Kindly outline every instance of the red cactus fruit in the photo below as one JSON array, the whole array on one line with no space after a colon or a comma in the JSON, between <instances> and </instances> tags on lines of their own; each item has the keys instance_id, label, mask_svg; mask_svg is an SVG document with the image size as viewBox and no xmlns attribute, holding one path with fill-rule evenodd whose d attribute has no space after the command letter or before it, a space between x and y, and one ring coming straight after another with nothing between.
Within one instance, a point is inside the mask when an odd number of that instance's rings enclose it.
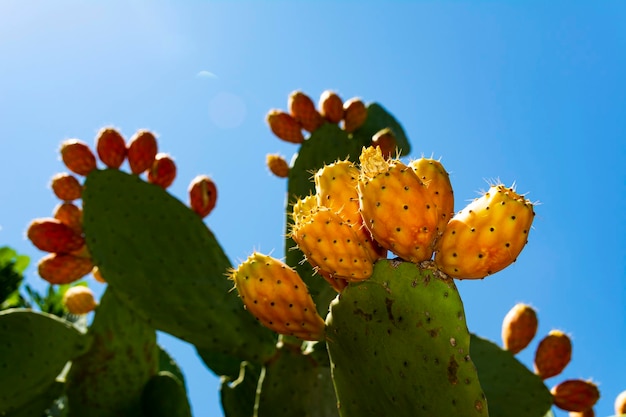
<instances>
[{"instance_id":1,"label":"red cactus fruit","mask_svg":"<svg viewBox=\"0 0 626 417\"><path fill-rule=\"evenodd\" d=\"M304 137L301 130L302 128L295 118L289 114L280 110L273 109L268 112L266 117L266 121L269 125L271 130L278 138L287 142L298 144L304 142Z\"/></svg>"},{"instance_id":2,"label":"red cactus fruit","mask_svg":"<svg viewBox=\"0 0 626 417\"><path fill-rule=\"evenodd\" d=\"M62 223L68 226L78 235L82 235L83 231L82 222L82 209L72 203L66 202L60 204L56 206L53 213L53 217L58 220Z\"/></svg>"},{"instance_id":3,"label":"red cactus fruit","mask_svg":"<svg viewBox=\"0 0 626 417\"><path fill-rule=\"evenodd\" d=\"M344 109L342 100L338 94L330 90L326 90L321 94L318 106L320 114L325 118L328 122L337 124L343 119L344 115Z\"/></svg>"},{"instance_id":4,"label":"red cactus fruit","mask_svg":"<svg viewBox=\"0 0 626 417\"><path fill-rule=\"evenodd\" d=\"M38 264L38 273L42 278L51 284L56 285L67 284L78 280L91 272L94 266L91 259L76 256L69 254L61 254L51 253L41 259Z\"/></svg>"},{"instance_id":5,"label":"red cactus fruit","mask_svg":"<svg viewBox=\"0 0 626 417\"><path fill-rule=\"evenodd\" d=\"M310 97L301 91L294 91L289 95L288 104L289 111L291 115L300 125L304 129L311 133L323 125L324 119L320 113L317 110L314 103Z\"/></svg>"},{"instance_id":6,"label":"red cactus fruit","mask_svg":"<svg viewBox=\"0 0 626 417\"><path fill-rule=\"evenodd\" d=\"M156 138L153 133L147 130L138 130L130 140L127 147L127 157L132 174L140 174L151 168L157 154L158 147Z\"/></svg>"},{"instance_id":7,"label":"red cactus fruit","mask_svg":"<svg viewBox=\"0 0 626 417\"><path fill-rule=\"evenodd\" d=\"M76 177L68 173L60 173L53 176L51 183L51 187L55 195L61 200L69 202L81 198L82 192L82 186Z\"/></svg>"},{"instance_id":8,"label":"red cactus fruit","mask_svg":"<svg viewBox=\"0 0 626 417\"><path fill-rule=\"evenodd\" d=\"M122 164L126 158L127 150L125 141L119 131L111 127L105 127L99 131L96 137L96 149L99 159L108 167L114 169L118 169Z\"/></svg>"},{"instance_id":9,"label":"red cactus fruit","mask_svg":"<svg viewBox=\"0 0 626 417\"><path fill-rule=\"evenodd\" d=\"M537 332L538 324L538 320L536 312L531 306L523 303L517 303L506 315L502 324L502 337L504 349L509 351L514 354L518 353L526 347L532 340Z\"/></svg>"},{"instance_id":10,"label":"red cactus fruit","mask_svg":"<svg viewBox=\"0 0 626 417\"><path fill-rule=\"evenodd\" d=\"M266 164L270 170L273 174L280 178L287 178L289 174L290 168L288 163L284 157L278 154L268 154L266 157Z\"/></svg>"},{"instance_id":11,"label":"red cactus fruit","mask_svg":"<svg viewBox=\"0 0 626 417\"><path fill-rule=\"evenodd\" d=\"M158 185L165 189L169 187L173 182L175 180L177 171L175 162L168 154L162 153L158 153L155 158L151 168L149 169L147 178L148 182Z\"/></svg>"},{"instance_id":12,"label":"red cactus fruit","mask_svg":"<svg viewBox=\"0 0 626 417\"><path fill-rule=\"evenodd\" d=\"M61 157L64 163L69 170L79 175L86 176L93 170L97 168L96 159L93 153L87 144L77 139L70 139L63 142L60 149Z\"/></svg>"},{"instance_id":13,"label":"red cactus fruit","mask_svg":"<svg viewBox=\"0 0 626 417\"><path fill-rule=\"evenodd\" d=\"M188 191L189 195L189 200L191 209L203 218L209 215L216 205L217 197L217 188L215 182L210 178L203 175L199 175L191 181Z\"/></svg>"},{"instance_id":14,"label":"red cactus fruit","mask_svg":"<svg viewBox=\"0 0 626 417\"><path fill-rule=\"evenodd\" d=\"M30 224L27 230L27 237L37 248L43 251L55 253L68 253L80 249L85 243L84 238L75 231L69 226L54 218L43 218L33 220Z\"/></svg>"},{"instance_id":15,"label":"red cactus fruit","mask_svg":"<svg viewBox=\"0 0 626 417\"><path fill-rule=\"evenodd\" d=\"M600 397L600 393L598 387L593 382L580 379L570 379L559 383L550 390L553 396L554 404L561 409L568 411L580 412L591 409L596 403Z\"/></svg>"},{"instance_id":16,"label":"red cactus fruit","mask_svg":"<svg viewBox=\"0 0 626 417\"><path fill-rule=\"evenodd\" d=\"M551 330L548 335L541 340L538 345L535 353L534 364L535 373L539 375L543 380L560 374L571 360L572 350L572 346L571 339L564 333L558 330Z\"/></svg>"},{"instance_id":17,"label":"red cactus fruit","mask_svg":"<svg viewBox=\"0 0 626 417\"><path fill-rule=\"evenodd\" d=\"M360 98L356 98L356 97L349 100L344 103L344 130L349 133L353 132L362 126L365 122L367 118L367 108L364 102Z\"/></svg>"}]
</instances>

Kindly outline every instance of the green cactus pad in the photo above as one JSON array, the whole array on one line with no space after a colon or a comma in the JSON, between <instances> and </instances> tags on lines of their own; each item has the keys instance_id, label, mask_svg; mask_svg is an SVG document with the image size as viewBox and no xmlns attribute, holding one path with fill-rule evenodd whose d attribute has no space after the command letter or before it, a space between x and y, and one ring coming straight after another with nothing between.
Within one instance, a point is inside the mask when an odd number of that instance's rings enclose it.
<instances>
[{"instance_id":1,"label":"green cactus pad","mask_svg":"<svg viewBox=\"0 0 626 417\"><path fill-rule=\"evenodd\" d=\"M94 341L90 350L85 354L75 359L67 377L67 393L69 404L70 416L106 417L111 416L142 416L141 411L140 397L145 385L151 377L157 373L159 360L159 353L156 341L156 331L118 299L112 288L108 287L102 297L89 332Z\"/></svg>"},{"instance_id":2,"label":"green cactus pad","mask_svg":"<svg viewBox=\"0 0 626 417\"><path fill-rule=\"evenodd\" d=\"M189 208L158 186L146 183L136 176L113 170L93 171L87 178L83 195L84 207L84 228L89 249L104 278L117 292L122 300L157 329L185 340L208 352L213 351L220 355L231 355L238 359L261 362L272 355L275 349L276 335L262 326L243 307L226 275L231 265L215 237L199 217Z\"/></svg>"},{"instance_id":3,"label":"green cactus pad","mask_svg":"<svg viewBox=\"0 0 626 417\"><path fill-rule=\"evenodd\" d=\"M254 417L325 417L338 416L336 399L331 381L330 368L317 363L311 356L303 354L299 346L286 344L279 349L276 356L265 368L260 380Z\"/></svg>"},{"instance_id":4,"label":"green cactus pad","mask_svg":"<svg viewBox=\"0 0 626 417\"><path fill-rule=\"evenodd\" d=\"M297 156L290 170L288 181L288 195L286 235L290 235L292 204L298 199L309 195L315 192L312 174L325 165L332 163L338 160L348 159L357 163L363 146L369 146L373 135L380 130L387 127L391 128L396 136L398 147L405 156L410 150L410 145L402 127L395 118L380 105L372 102L368 107L368 117L363 126L351 134L347 133L336 124L326 123L311 134L309 138L302 143ZM292 239L287 237L285 251L287 264L296 269L307 285L321 315L324 316L328 310L329 303L336 296L336 292L331 288L322 277L313 274L313 269L308 262L302 263L304 256L300 250L294 249L296 245Z\"/></svg>"},{"instance_id":5,"label":"green cactus pad","mask_svg":"<svg viewBox=\"0 0 626 417\"><path fill-rule=\"evenodd\" d=\"M146 417L191 417L191 411L185 389L181 381L172 373L165 371L161 371L152 377L147 383L143 391L141 399L143 412Z\"/></svg>"},{"instance_id":6,"label":"green cactus pad","mask_svg":"<svg viewBox=\"0 0 626 417\"><path fill-rule=\"evenodd\" d=\"M172 374L179 380L186 389L186 383L184 375L182 371L177 363L171 356L162 346L158 346L159 352L158 372L165 371L169 372Z\"/></svg>"},{"instance_id":7,"label":"green cactus pad","mask_svg":"<svg viewBox=\"0 0 626 417\"><path fill-rule=\"evenodd\" d=\"M512 353L502 349L493 343L472 334L471 343L471 356L477 368L480 381L489 402L490 417L542 417L548 413L552 404L552 395L541 379L516 359Z\"/></svg>"},{"instance_id":8,"label":"green cactus pad","mask_svg":"<svg viewBox=\"0 0 626 417\"><path fill-rule=\"evenodd\" d=\"M63 395L65 384L58 381L56 381L43 392L30 400L20 408L8 414L4 414L0 412L0 415L8 417L34 417L32 416L40 417L46 415L46 410L50 409L54 402Z\"/></svg>"},{"instance_id":9,"label":"green cactus pad","mask_svg":"<svg viewBox=\"0 0 626 417\"><path fill-rule=\"evenodd\" d=\"M222 408L225 417L253 417L258 383L262 368L261 366L245 362L241 362L240 372L237 378L221 377L220 396Z\"/></svg>"},{"instance_id":10,"label":"green cactus pad","mask_svg":"<svg viewBox=\"0 0 626 417\"><path fill-rule=\"evenodd\" d=\"M26 404L33 401L50 390L55 383L56 377L61 373L67 362L84 353L89 347L91 338L79 331L68 322L55 316L26 309L9 309L0 312L0 415L14 411Z\"/></svg>"},{"instance_id":11,"label":"green cactus pad","mask_svg":"<svg viewBox=\"0 0 626 417\"><path fill-rule=\"evenodd\" d=\"M473 363L469 355L470 336L466 325L463 305L453 280L442 277L436 270L422 268L415 264L393 260L377 261L374 273L370 280L350 285L332 302L327 321L327 341L335 387L339 401L339 412L342 417L371 416L419 417L462 416L488 416L487 403Z\"/></svg>"}]
</instances>

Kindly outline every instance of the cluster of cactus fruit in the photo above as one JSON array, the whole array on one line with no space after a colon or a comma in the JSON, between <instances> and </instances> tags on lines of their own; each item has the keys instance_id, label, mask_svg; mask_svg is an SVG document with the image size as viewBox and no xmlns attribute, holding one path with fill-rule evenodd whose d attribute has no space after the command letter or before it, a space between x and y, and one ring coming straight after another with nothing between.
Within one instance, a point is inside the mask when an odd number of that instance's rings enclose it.
<instances>
[{"instance_id":1,"label":"cluster of cactus fruit","mask_svg":"<svg viewBox=\"0 0 626 417\"><path fill-rule=\"evenodd\" d=\"M411 148L402 127L382 106L355 98L344 102L335 92L324 91L317 107L307 95L298 91L289 95L289 111L271 110L265 119L275 136L300 146L291 163L277 155L267 155L268 168L278 177L287 178L288 201L285 213L285 260L254 251L241 265L233 266L203 219L213 210L218 192L212 179L202 175L191 181L188 206L166 192L176 175L176 166L170 156L158 152L155 135L142 129L127 143L116 129L104 128L96 135L96 152L105 169L98 169L97 157L87 144L74 139L63 143L60 156L71 173L55 175L51 188L62 201L53 218L33 220L26 235L38 249L49 253L39 263L39 275L53 285L73 283L90 273L107 287L98 303L86 285L74 285L63 295L67 311L81 315L96 311L86 333L59 318L23 308L0 311L0 340L21 340L0 348L0 360L5 369L22 366L19 379L0 374L0 416L51 415L51 405L62 401L67 416L190 416L183 374L156 341L156 331L163 331L192 344L208 368L221 378L220 398L225 417L302 416L474 416L547 417L553 404L588 417L600 393L591 381L567 380L549 390L543 381L560 373L571 357L571 343L564 333L552 332L538 345L534 373L513 356L529 344L538 329L535 311L518 305L504 320L503 348L468 332L463 305L453 279L480 279L504 269L516 260L525 245L534 215L533 204L513 189L498 183L455 215L451 180L440 161L427 158L401 162ZM33 352L44 336L53 348ZM130 173L120 169L127 160Z\"/></svg>"}]
</instances>

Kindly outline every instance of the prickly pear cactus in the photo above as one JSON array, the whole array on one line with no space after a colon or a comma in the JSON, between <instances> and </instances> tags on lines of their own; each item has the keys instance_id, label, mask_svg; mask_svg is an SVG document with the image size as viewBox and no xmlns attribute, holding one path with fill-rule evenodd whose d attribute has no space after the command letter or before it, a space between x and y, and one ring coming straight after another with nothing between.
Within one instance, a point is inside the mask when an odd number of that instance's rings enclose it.
<instances>
[{"instance_id":1,"label":"prickly pear cactus","mask_svg":"<svg viewBox=\"0 0 626 417\"><path fill-rule=\"evenodd\" d=\"M0 415L10 414L33 402L54 388L55 380L69 361L87 351L91 343L91 337L85 335L69 323L55 316L26 309L10 309L0 312L0 376Z\"/></svg>"},{"instance_id":2,"label":"prickly pear cactus","mask_svg":"<svg viewBox=\"0 0 626 417\"><path fill-rule=\"evenodd\" d=\"M336 398L330 381L330 369L328 364L318 362L313 355L304 355L299 345L292 345L287 343L282 345L275 358L265 366L259 382L257 399L255 409L254 417L330 417L338 415Z\"/></svg>"},{"instance_id":3,"label":"prickly pear cactus","mask_svg":"<svg viewBox=\"0 0 626 417\"><path fill-rule=\"evenodd\" d=\"M108 288L102 298L96 315L89 331L94 340L91 349L85 354L75 359L67 377L67 393L69 401L70 416L88 416L97 417L120 416L142 416L140 398L145 385L151 377L158 372L159 352L156 342L156 333L154 329L120 301L112 289Z\"/></svg>"},{"instance_id":4,"label":"prickly pear cactus","mask_svg":"<svg viewBox=\"0 0 626 417\"><path fill-rule=\"evenodd\" d=\"M412 263L390 260L381 260L376 264L374 273L368 281L349 285L331 305L327 321L327 344L332 366L332 374L339 403L339 412L342 417L374 415L414 416L488 416L488 405L470 355L470 336L466 325L463 305L453 281L431 269L425 268Z\"/></svg>"},{"instance_id":5,"label":"prickly pear cactus","mask_svg":"<svg viewBox=\"0 0 626 417\"><path fill-rule=\"evenodd\" d=\"M402 156L410 152L410 145L402 127L392 115L383 107L376 103L372 103L367 106L367 118L364 124L353 133L348 133L336 124L326 123L312 133L301 145L288 177L288 198L286 228L286 234L289 235L292 223L290 217L292 210L292 204L299 199L315 192L314 184L311 180L311 173L339 159L348 159L354 162L358 161L362 147L370 145L374 134L381 129L388 128L392 129L396 137L398 150ZM302 263L304 255L300 249L293 249L297 246L292 239L288 238L285 245L286 263L295 268L305 281L318 307L318 312L324 316L329 304L337 293L318 276L314 276L312 267L307 263Z\"/></svg>"},{"instance_id":6,"label":"prickly pear cactus","mask_svg":"<svg viewBox=\"0 0 626 417\"><path fill-rule=\"evenodd\" d=\"M251 315L242 309L225 275L231 264L212 233L195 213L160 187L146 183L137 177L115 170L93 171L87 178L83 197L84 205L84 228L89 249L102 274L124 302L150 324L156 328L188 341L200 348L210 356L210 352L256 362L264 362L275 350L275 336L257 323Z\"/></svg>"}]
</instances>

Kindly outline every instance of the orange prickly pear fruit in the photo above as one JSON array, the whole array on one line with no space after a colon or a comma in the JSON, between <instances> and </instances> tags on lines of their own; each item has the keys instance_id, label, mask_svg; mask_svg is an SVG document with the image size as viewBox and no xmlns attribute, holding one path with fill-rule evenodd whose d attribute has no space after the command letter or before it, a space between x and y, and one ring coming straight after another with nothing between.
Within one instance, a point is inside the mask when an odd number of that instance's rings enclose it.
<instances>
[{"instance_id":1,"label":"orange prickly pear fruit","mask_svg":"<svg viewBox=\"0 0 626 417\"><path fill-rule=\"evenodd\" d=\"M127 157L132 174L140 174L151 168L154 162L158 149L156 138L153 133L147 130L138 130L130 140L127 147Z\"/></svg>"},{"instance_id":2,"label":"orange prickly pear fruit","mask_svg":"<svg viewBox=\"0 0 626 417\"><path fill-rule=\"evenodd\" d=\"M280 334L292 335L304 340L320 340L324 338L325 325L324 321L317 312L316 307L303 281L296 271L279 260L260 253L255 252L235 270L231 271L231 278L247 310L257 318L263 325Z\"/></svg>"},{"instance_id":3,"label":"orange prickly pear fruit","mask_svg":"<svg viewBox=\"0 0 626 417\"><path fill-rule=\"evenodd\" d=\"M290 169L289 165L285 158L278 154L268 154L266 157L266 163L271 172L275 175L280 178L284 178L288 177Z\"/></svg>"},{"instance_id":4,"label":"orange prickly pear fruit","mask_svg":"<svg viewBox=\"0 0 626 417\"><path fill-rule=\"evenodd\" d=\"M310 97L301 91L295 91L290 94L288 101L288 107L291 115L303 128L309 132L312 132L319 128L324 123L324 119L320 113L317 110L314 103Z\"/></svg>"},{"instance_id":5,"label":"orange prickly pear fruit","mask_svg":"<svg viewBox=\"0 0 626 417\"><path fill-rule=\"evenodd\" d=\"M408 163L414 170L420 179L426 186L431 195L432 200L436 203L439 219L437 227L439 235L443 233L448 223L454 214L454 196L452 186L447 172L444 168L440 161L429 158L421 158Z\"/></svg>"},{"instance_id":6,"label":"orange prickly pear fruit","mask_svg":"<svg viewBox=\"0 0 626 417\"><path fill-rule=\"evenodd\" d=\"M67 289L62 300L69 313L77 315L84 315L94 310L97 306L94 294L88 287L82 285L78 285Z\"/></svg>"},{"instance_id":7,"label":"orange prickly pear fruit","mask_svg":"<svg viewBox=\"0 0 626 417\"><path fill-rule=\"evenodd\" d=\"M435 262L442 271L455 278L466 279L477 279L498 272L514 262L527 242L529 232L534 217L533 204L510 188L500 184L493 186L481 197L474 200L450 220L437 243Z\"/></svg>"},{"instance_id":8,"label":"orange prickly pear fruit","mask_svg":"<svg viewBox=\"0 0 626 417\"><path fill-rule=\"evenodd\" d=\"M91 272L94 266L91 258L84 258L69 254L62 254L52 253L43 257L38 264L38 273L42 278L51 284L56 285L67 284L76 281Z\"/></svg>"},{"instance_id":9,"label":"orange prickly pear fruit","mask_svg":"<svg viewBox=\"0 0 626 417\"><path fill-rule=\"evenodd\" d=\"M96 137L96 149L99 159L108 167L114 169L118 169L122 164L126 158L127 150L125 141L121 134L115 128L109 127L105 127L99 131Z\"/></svg>"},{"instance_id":10,"label":"orange prickly pear fruit","mask_svg":"<svg viewBox=\"0 0 626 417\"><path fill-rule=\"evenodd\" d=\"M203 218L209 215L215 206L217 198L217 189L216 185L212 179L203 175L199 175L191 181L188 191L190 204L191 209Z\"/></svg>"},{"instance_id":11,"label":"orange prickly pear fruit","mask_svg":"<svg viewBox=\"0 0 626 417\"><path fill-rule=\"evenodd\" d=\"M55 253L68 253L80 249L85 243L84 238L77 233L69 226L60 222L59 220L52 218L43 218L33 220L30 224L27 230L27 236L36 247L43 251Z\"/></svg>"},{"instance_id":12,"label":"orange prickly pear fruit","mask_svg":"<svg viewBox=\"0 0 626 417\"><path fill-rule=\"evenodd\" d=\"M624 391L623 391L619 394L618 395L615 400L614 407L616 416L621 416L622 414L626 414L626 390Z\"/></svg>"},{"instance_id":13,"label":"orange prickly pear fruit","mask_svg":"<svg viewBox=\"0 0 626 417\"><path fill-rule=\"evenodd\" d=\"M269 125L271 130L278 138L288 142L298 144L304 142L304 137L302 133L300 124L296 120L296 119L289 114L280 110L272 109L267 113L266 120Z\"/></svg>"},{"instance_id":14,"label":"orange prickly pear fruit","mask_svg":"<svg viewBox=\"0 0 626 417\"><path fill-rule=\"evenodd\" d=\"M397 142L394 132L389 128L384 128L379 131L372 137L372 141L371 146L378 147L381 149L382 154L385 159L389 159L394 157L397 151Z\"/></svg>"},{"instance_id":15,"label":"orange prickly pear fruit","mask_svg":"<svg viewBox=\"0 0 626 417\"><path fill-rule=\"evenodd\" d=\"M600 393L598 387L593 382L580 379L571 379L562 382L553 387L551 391L555 405L560 408L567 411L581 412L592 408L596 403L600 397Z\"/></svg>"},{"instance_id":16,"label":"orange prickly pear fruit","mask_svg":"<svg viewBox=\"0 0 626 417\"><path fill-rule=\"evenodd\" d=\"M154 161L151 167L148 171L148 177L147 175L148 182L158 185L165 189L171 185L176 177L177 168L175 162L168 154L162 153L158 153L155 157Z\"/></svg>"},{"instance_id":17,"label":"orange prickly pear fruit","mask_svg":"<svg viewBox=\"0 0 626 417\"><path fill-rule=\"evenodd\" d=\"M55 195L60 199L64 201L72 201L81 198L82 192L82 186L76 177L68 173L59 173L54 176L51 181L51 187Z\"/></svg>"},{"instance_id":18,"label":"orange prickly pear fruit","mask_svg":"<svg viewBox=\"0 0 626 417\"><path fill-rule=\"evenodd\" d=\"M343 119L344 115L344 109L342 100L338 94L330 90L326 90L321 94L318 106L320 113L328 122L337 124Z\"/></svg>"},{"instance_id":19,"label":"orange prickly pear fruit","mask_svg":"<svg viewBox=\"0 0 626 417\"><path fill-rule=\"evenodd\" d=\"M91 272L93 276L96 281L102 283L106 283L106 281L102 275L102 274L98 267L96 266L95 265Z\"/></svg>"},{"instance_id":20,"label":"orange prickly pear fruit","mask_svg":"<svg viewBox=\"0 0 626 417\"><path fill-rule=\"evenodd\" d=\"M349 133L352 133L364 124L367 118L367 108L364 103L360 98L352 98L344 103L344 130Z\"/></svg>"},{"instance_id":21,"label":"orange prickly pear fruit","mask_svg":"<svg viewBox=\"0 0 626 417\"><path fill-rule=\"evenodd\" d=\"M76 174L86 176L93 170L97 168L95 156L87 144L77 139L70 139L63 142L60 149L61 157L64 163L68 169Z\"/></svg>"},{"instance_id":22,"label":"orange prickly pear fruit","mask_svg":"<svg viewBox=\"0 0 626 417\"><path fill-rule=\"evenodd\" d=\"M329 275L352 281L364 280L370 277L373 271L373 260L365 247L366 243L361 240L350 224L343 220L341 216L328 208L318 206L303 218L294 217L294 224L291 231L291 236L311 264ZM294 216L299 215L295 211Z\"/></svg>"},{"instance_id":23,"label":"orange prickly pear fruit","mask_svg":"<svg viewBox=\"0 0 626 417\"><path fill-rule=\"evenodd\" d=\"M538 324L538 320L536 312L531 306L522 303L518 303L508 312L503 321L502 326L502 337L504 349L509 351L514 354L518 353L526 347L532 340L537 332Z\"/></svg>"},{"instance_id":24,"label":"orange prickly pear fruit","mask_svg":"<svg viewBox=\"0 0 626 417\"><path fill-rule=\"evenodd\" d=\"M57 205L54 211L53 216L55 219L68 226L76 233L79 235L81 235L83 231L82 224L82 211L79 207L72 203L66 202Z\"/></svg>"},{"instance_id":25,"label":"orange prickly pear fruit","mask_svg":"<svg viewBox=\"0 0 626 417\"><path fill-rule=\"evenodd\" d=\"M360 209L364 224L379 244L404 259L415 263L430 259L432 255L434 242L437 235L438 214L427 188L420 180L412 168L408 167L398 160L385 160L379 147L364 148L360 157L361 171L358 186Z\"/></svg>"},{"instance_id":26,"label":"orange prickly pear fruit","mask_svg":"<svg viewBox=\"0 0 626 417\"><path fill-rule=\"evenodd\" d=\"M572 348L572 344L570 338L564 333L558 330L551 330L549 334L540 341L535 352L534 365L535 373L545 380L546 379L560 374L571 360Z\"/></svg>"}]
</instances>

